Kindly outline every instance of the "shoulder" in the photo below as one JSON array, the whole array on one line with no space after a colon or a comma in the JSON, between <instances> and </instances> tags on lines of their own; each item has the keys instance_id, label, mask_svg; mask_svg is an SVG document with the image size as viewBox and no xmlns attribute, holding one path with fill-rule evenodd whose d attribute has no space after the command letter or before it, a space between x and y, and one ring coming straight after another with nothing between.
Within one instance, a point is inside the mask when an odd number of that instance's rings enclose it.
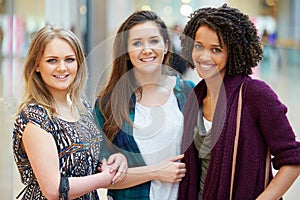
<instances>
[{"instance_id":1,"label":"shoulder","mask_svg":"<svg viewBox=\"0 0 300 200\"><path fill-rule=\"evenodd\" d=\"M81 99L81 103L83 104L85 108L90 109L88 110L92 109L92 107L90 103L86 97L82 97Z\"/></svg>"},{"instance_id":2,"label":"shoulder","mask_svg":"<svg viewBox=\"0 0 300 200\"><path fill-rule=\"evenodd\" d=\"M284 112L288 111L287 110L286 106L282 103L278 96L272 88L267 84L263 81L255 79L251 79L247 81L246 81L244 87L243 98L248 106L253 110L266 112L266 111L270 112L274 110L279 110Z\"/></svg>"},{"instance_id":3,"label":"shoulder","mask_svg":"<svg viewBox=\"0 0 300 200\"><path fill-rule=\"evenodd\" d=\"M192 88L196 87L195 86L195 83L193 81L189 80L182 79L181 82L182 80L183 86L183 87Z\"/></svg>"},{"instance_id":4,"label":"shoulder","mask_svg":"<svg viewBox=\"0 0 300 200\"><path fill-rule=\"evenodd\" d=\"M247 98L252 99L259 99L261 98L262 100L269 99L278 99L278 97L277 95L271 87L263 81L262 80L254 79L248 79L245 83L245 90Z\"/></svg>"},{"instance_id":5,"label":"shoulder","mask_svg":"<svg viewBox=\"0 0 300 200\"><path fill-rule=\"evenodd\" d=\"M32 104L29 104L22 109L17 118L15 122L15 128L19 127L22 128L22 127L25 128L26 124L28 124L30 122L34 124L43 129L47 130L51 127L52 121L51 123L52 119L50 115L49 117L49 112L42 106L38 104Z\"/></svg>"},{"instance_id":6,"label":"shoulder","mask_svg":"<svg viewBox=\"0 0 300 200\"><path fill-rule=\"evenodd\" d=\"M41 105L32 103L33 104L29 104L23 108L20 114L25 117L26 117L27 120L32 120L37 119L37 120L42 118L43 119L49 117L46 109L42 106Z\"/></svg>"},{"instance_id":7,"label":"shoulder","mask_svg":"<svg viewBox=\"0 0 300 200\"><path fill-rule=\"evenodd\" d=\"M193 81L179 78L180 77L176 77L176 81L175 90L179 90L180 91L182 90L186 95L195 87L195 83Z\"/></svg>"},{"instance_id":8,"label":"shoulder","mask_svg":"<svg viewBox=\"0 0 300 200\"><path fill-rule=\"evenodd\" d=\"M100 110L100 106L99 105L100 101L100 97L98 97L95 102L94 104L93 113L95 119L100 125L101 126L102 126L104 122L104 118Z\"/></svg>"}]
</instances>

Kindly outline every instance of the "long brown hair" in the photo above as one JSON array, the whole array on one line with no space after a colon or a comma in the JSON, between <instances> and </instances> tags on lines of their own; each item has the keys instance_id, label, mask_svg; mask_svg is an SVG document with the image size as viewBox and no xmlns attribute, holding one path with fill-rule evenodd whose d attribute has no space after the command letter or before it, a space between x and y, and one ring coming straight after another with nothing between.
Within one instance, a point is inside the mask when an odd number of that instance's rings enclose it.
<instances>
[{"instance_id":1,"label":"long brown hair","mask_svg":"<svg viewBox=\"0 0 300 200\"><path fill-rule=\"evenodd\" d=\"M42 106L46 109L49 114L52 114L56 112L54 99L53 97L47 88L40 74L41 73L36 72L36 68L38 65L44 53L44 51L48 43L55 38L63 39L65 41L71 46L75 53L76 58L78 62L78 68L76 77L74 81L70 86L69 90L69 94L72 101L72 106L76 106L80 108L83 108L80 98L83 93L87 78L87 67L82 47L78 39L75 34L68 30L63 28L47 25L42 28L35 34L33 38L26 57L23 74L24 81L24 96L20 105L18 109L18 114L24 107L30 103L36 103Z\"/></svg>"},{"instance_id":2,"label":"long brown hair","mask_svg":"<svg viewBox=\"0 0 300 200\"><path fill-rule=\"evenodd\" d=\"M149 21L154 21L159 29L165 43L170 49L171 45L169 34L166 26L162 19L153 11L137 11L127 18L121 25L117 32L114 43L113 50L113 62L111 76L105 89L100 94L99 108L104 118L104 124L102 128L104 132L112 141L126 120L132 126L132 122L129 117L129 105L133 105L135 103L132 98L132 94L137 90L141 90L135 84L135 78L132 72L133 66L130 60L127 52L128 46L128 31L134 26ZM164 65L168 65L170 54L169 50L165 55L163 62Z\"/></svg>"}]
</instances>

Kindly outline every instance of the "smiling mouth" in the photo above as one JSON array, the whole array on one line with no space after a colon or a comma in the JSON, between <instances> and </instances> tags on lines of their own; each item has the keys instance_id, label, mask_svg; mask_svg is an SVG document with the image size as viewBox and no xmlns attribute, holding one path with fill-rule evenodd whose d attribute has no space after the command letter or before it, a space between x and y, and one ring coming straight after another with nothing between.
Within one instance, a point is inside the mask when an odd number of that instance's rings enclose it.
<instances>
[{"instance_id":1,"label":"smiling mouth","mask_svg":"<svg viewBox=\"0 0 300 200\"><path fill-rule=\"evenodd\" d=\"M199 67L204 70L210 70L214 68L215 68L216 65L214 64L200 64Z\"/></svg>"},{"instance_id":2,"label":"smiling mouth","mask_svg":"<svg viewBox=\"0 0 300 200\"><path fill-rule=\"evenodd\" d=\"M155 57L149 57L151 58L146 58L140 59L141 61L146 62L150 62L155 60Z\"/></svg>"},{"instance_id":3,"label":"smiling mouth","mask_svg":"<svg viewBox=\"0 0 300 200\"><path fill-rule=\"evenodd\" d=\"M53 75L54 77L60 79L64 79L68 77L70 75L68 74L66 75Z\"/></svg>"}]
</instances>

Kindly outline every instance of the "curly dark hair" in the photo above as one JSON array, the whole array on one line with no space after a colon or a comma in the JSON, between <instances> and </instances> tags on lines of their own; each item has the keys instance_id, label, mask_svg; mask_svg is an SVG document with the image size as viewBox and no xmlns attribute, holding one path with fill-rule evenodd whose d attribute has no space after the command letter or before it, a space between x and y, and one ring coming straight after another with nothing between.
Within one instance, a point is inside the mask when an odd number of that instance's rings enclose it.
<instances>
[{"instance_id":1,"label":"curly dark hair","mask_svg":"<svg viewBox=\"0 0 300 200\"><path fill-rule=\"evenodd\" d=\"M192 54L196 32L200 26L205 25L216 31L221 47L223 43L228 48L228 59L226 69L226 74L231 75L235 75L239 74L246 75L252 74L252 68L257 66L258 62L261 60L263 55L262 44L256 28L248 16L240 12L238 9L229 7L225 4L218 8L201 8L197 10L190 15L190 19L185 27L181 37L182 55L186 61L189 67L194 68L194 65L192 59Z\"/></svg>"}]
</instances>

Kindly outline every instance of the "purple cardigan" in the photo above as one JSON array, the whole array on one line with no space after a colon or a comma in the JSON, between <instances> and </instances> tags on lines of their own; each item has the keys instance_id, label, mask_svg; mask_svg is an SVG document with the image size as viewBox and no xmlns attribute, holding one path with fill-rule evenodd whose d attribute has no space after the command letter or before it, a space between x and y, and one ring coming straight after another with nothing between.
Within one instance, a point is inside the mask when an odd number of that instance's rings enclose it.
<instances>
[{"instance_id":1,"label":"purple cardigan","mask_svg":"<svg viewBox=\"0 0 300 200\"><path fill-rule=\"evenodd\" d=\"M273 157L272 162L274 168L277 169L284 165L300 165L300 142L297 142L293 131L286 116L287 111L287 107L281 103L277 96L270 87L263 82L258 80L252 79L248 76L225 76L223 88L221 91L215 113L212 126L212 142L213 146L210 163L205 182L202 199L209 200L228 200L229 196L231 173L232 156L236 125L237 104L240 85L244 82L243 91L242 115L241 117L239 143L235 175L233 194L233 199L253 200L264 190L265 168L265 160L268 146ZM201 170L197 153L193 143L194 128L196 123L198 109L205 97L207 88L203 79L194 89L194 93L191 93L187 102L185 111L184 134L182 144L182 151L186 154L183 160L186 164L187 172L185 178L180 182L178 200L198 200L199 180ZM273 178L271 169L269 182Z\"/></svg>"}]
</instances>

